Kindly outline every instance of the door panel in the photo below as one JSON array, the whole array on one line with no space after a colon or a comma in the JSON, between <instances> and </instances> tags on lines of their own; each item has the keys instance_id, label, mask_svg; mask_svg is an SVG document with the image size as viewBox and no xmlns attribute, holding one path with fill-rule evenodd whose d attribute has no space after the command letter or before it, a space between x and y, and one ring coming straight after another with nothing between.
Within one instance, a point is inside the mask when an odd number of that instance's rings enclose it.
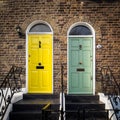
<instances>
[{"instance_id":1,"label":"door panel","mask_svg":"<svg viewBox=\"0 0 120 120\"><path fill-rule=\"evenodd\" d=\"M93 67L92 69L93 64L92 57L93 56L92 53L92 38L82 38L73 37L69 38L69 93L72 94L92 94L93 92L93 84L92 75Z\"/></svg>"},{"instance_id":2,"label":"door panel","mask_svg":"<svg viewBox=\"0 0 120 120\"><path fill-rule=\"evenodd\" d=\"M28 36L29 40L28 51L29 56L28 63L28 92L31 93L52 93L52 35L30 35Z\"/></svg>"}]
</instances>

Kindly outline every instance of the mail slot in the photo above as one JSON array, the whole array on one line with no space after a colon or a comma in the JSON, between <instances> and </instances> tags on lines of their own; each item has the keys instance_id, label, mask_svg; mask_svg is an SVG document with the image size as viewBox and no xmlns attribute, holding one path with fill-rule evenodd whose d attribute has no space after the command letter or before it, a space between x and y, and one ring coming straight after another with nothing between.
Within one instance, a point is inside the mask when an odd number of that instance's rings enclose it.
<instances>
[{"instance_id":1,"label":"mail slot","mask_svg":"<svg viewBox=\"0 0 120 120\"><path fill-rule=\"evenodd\" d=\"M36 69L44 69L44 66L36 66Z\"/></svg>"},{"instance_id":2,"label":"mail slot","mask_svg":"<svg viewBox=\"0 0 120 120\"><path fill-rule=\"evenodd\" d=\"M85 71L85 69L83 68L77 68L76 70L79 72Z\"/></svg>"}]
</instances>

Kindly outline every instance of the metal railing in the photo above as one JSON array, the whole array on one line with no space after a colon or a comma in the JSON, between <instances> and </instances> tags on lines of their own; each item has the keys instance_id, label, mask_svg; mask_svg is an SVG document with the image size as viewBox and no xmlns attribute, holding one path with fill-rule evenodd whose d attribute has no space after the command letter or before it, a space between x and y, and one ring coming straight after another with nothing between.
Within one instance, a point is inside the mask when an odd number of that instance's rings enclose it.
<instances>
[{"instance_id":1,"label":"metal railing","mask_svg":"<svg viewBox=\"0 0 120 120\"><path fill-rule=\"evenodd\" d=\"M64 107L63 109L64 105L63 106L64 103L64 95L63 97L64 91L63 78L64 71L63 70L64 68L62 64L61 67L61 107L60 112L61 120L65 119L64 118Z\"/></svg>"},{"instance_id":2,"label":"metal railing","mask_svg":"<svg viewBox=\"0 0 120 120\"><path fill-rule=\"evenodd\" d=\"M15 93L20 92L22 87L21 73L22 74L24 74L25 70L21 67L12 66L10 70L4 79L1 85L0 86L0 120L3 120L5 114L9 105L11 102L12 98L14 94Z\"/></svg>"},{"instance_id":3,"label":"metal railing","mask_svg":"<svg viewBox=\"0 0 120 120\"><path fill-rule=\"evenodd\" d=\"M103 93L107 94L110 101L112 105L114 113L113 111L113 113L110 118L111 118L115 115L117 120L120 120L120 83L119 85L112 72L112 71L109 66L105 66L101 68L101 74L102 78L101 81L102 89Z\"/></svg>"}]
</instances>

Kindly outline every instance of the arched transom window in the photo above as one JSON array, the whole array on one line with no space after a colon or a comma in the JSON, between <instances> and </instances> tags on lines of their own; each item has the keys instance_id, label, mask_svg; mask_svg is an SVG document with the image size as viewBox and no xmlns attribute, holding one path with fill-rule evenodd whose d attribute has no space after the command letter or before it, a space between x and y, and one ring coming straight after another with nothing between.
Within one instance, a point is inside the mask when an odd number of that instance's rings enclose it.
<instances>
[{"instance_id":1,"label":"arched transom window","mask_svg":"<svg viewBox=\"0 0 120 120\"><path fill-rule=\"evenodd\" d=\"M36 25L32 26L29 32L51 32L51 30L49 26L43 23L37 23L39 24L34 24Z\"/></svg>"},{"instance_id":2,"label":"arched transom window","mask_svg":"<svg viewBox=\"0 0 120 120\"><path fill-rule=\"evenodd\" d=\"M69 33L69 35L92 35L92 34L91 30L87 27L83 25L78 25L74 27L73 27Z\"/></svg>"}]
</instances>

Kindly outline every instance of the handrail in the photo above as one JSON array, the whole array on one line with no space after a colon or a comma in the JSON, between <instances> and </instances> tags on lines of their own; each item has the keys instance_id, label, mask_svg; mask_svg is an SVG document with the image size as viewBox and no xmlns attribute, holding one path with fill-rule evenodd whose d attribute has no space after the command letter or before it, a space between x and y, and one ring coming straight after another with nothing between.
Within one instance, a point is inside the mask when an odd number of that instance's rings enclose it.
<instances>
[{"instance_id":1,"label":"handrail","mask_svg":"<svg viewBox=\"0 0 120 120\"><path fill-rule=\"evenodd\" d=\"M120 120L120 97L118 96L113 95L109 95L109 99L113 108L114 111L112 115L111 114L111 118L115 115L117 120Z\"/></svg>"},{"instance_id":2,"label":"handrail","mask_svg":"<svg viewBox=\"0 0 120 120\"><path fill-rule=\"evenodd\" d=\"M61 98L61 108L60 112L61 116L61 120L65 119L64 118L63 116L64 116L63 103L63 96L64 92L63 79L63 71L64 73L63 68L64 70L62 63L61 66L61 95L62 93Z\"/></svg>"},{"instance_id":3,"label":"handrail","mask_svg":"<svg viewBox=\"0 0 120 120\"><path fill-rule=\"evenodd\" d=\"M108 93L108 97L112 105L114 112L111 117L112 118L114 114L115 114L115 115L117 119L118 120L119 120L120 116L118 113L120 113L119 106L120 108L120 96L119 98L120 94L120 86L116 80L112 72L112 71L109 66L105 66L101 68L102 81L102 85L103 91L106 95L107 87L108 89L109 85L113 87L112 91L110 92L112 93Z\"/></svg>"},{"instance_id":4,"label":"handrail","mask_svg":"<svg viewBox=\"0 0 120 120\"><path fill-rule=\"evenodd\" d=\"M0 120L3 120L5 114L9 105L11 102L12 98L14 94L15 93L20 92L22 87L21 73L22 74L24 74L24 69L22 67L18 67L13 65L8 73L4 79L1 85L0 86Z\"/></svg>"}]
</instances>

